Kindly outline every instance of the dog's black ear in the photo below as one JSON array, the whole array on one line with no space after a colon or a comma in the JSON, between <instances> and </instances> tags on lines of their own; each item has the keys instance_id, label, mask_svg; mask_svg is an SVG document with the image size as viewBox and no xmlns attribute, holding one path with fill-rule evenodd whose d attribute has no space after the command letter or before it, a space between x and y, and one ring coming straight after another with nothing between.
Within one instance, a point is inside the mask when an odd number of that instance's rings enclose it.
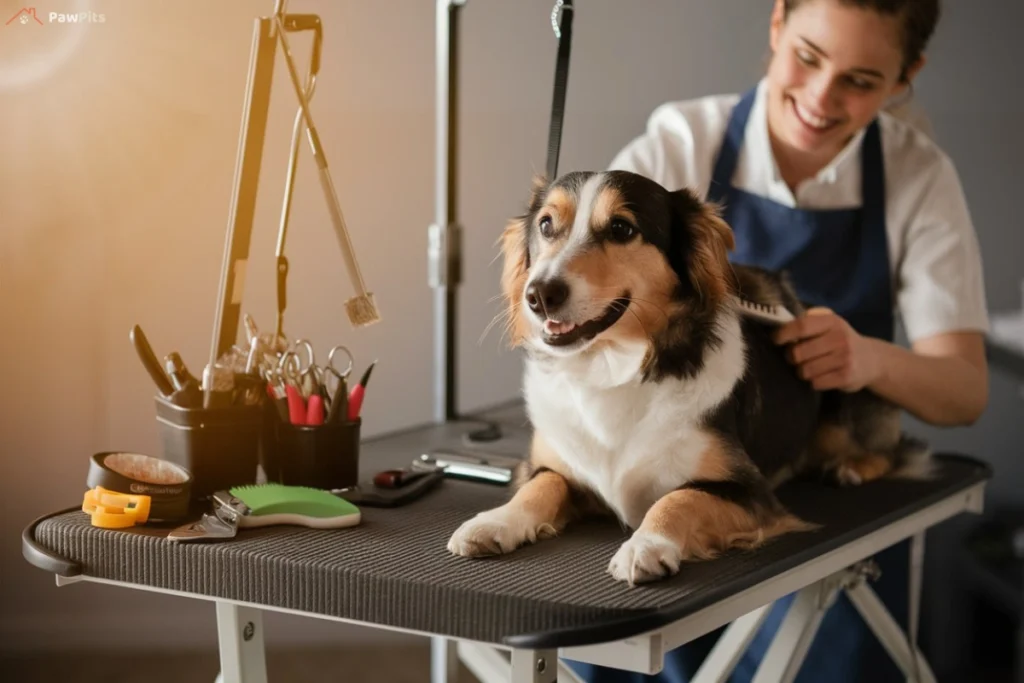
<instances>
[{"instance_id":1,"label":"dog's black ear","mask_svg":"<svg viewBox=\"0 0 1024 683\"><path fill-rule=\"evenodd\" d=\"M716 306L734 287L732 269L727 255L735 248L733 231L721 216L720 206L701 200L691 189L684 188L670 193L673 217L671 229L671 255L672 265L683 283L690 286L704 306Z\"/></svg>"}]
</instances>

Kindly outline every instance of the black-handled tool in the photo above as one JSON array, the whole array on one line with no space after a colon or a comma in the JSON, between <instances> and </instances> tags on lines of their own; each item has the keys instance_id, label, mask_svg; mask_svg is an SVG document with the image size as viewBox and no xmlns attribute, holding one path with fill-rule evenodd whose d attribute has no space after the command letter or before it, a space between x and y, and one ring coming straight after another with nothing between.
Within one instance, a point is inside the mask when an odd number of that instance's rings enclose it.
<instances>
[{"instance_id":1,"label":"black-handled tool","mask_svg":"<svg viewBox=\"0 0 1024 683\"><path fill-rule=\"evenodd\" d=\"M348 391L347 382L344 376L338 376L338 383L333 397L330 402L329 410L326 422L330 424L343 421L347 419L348 411Z\"/></svg>"},{"instance_id":2,"label":"black-handled tool","mask_svg":"<svg viewBox=\"0 0 1024 683\"><path fill-rule=\"evenodd\" d=\"M142 363L163 396L168 396L174 392L174 388L154 352L140 326L136 324L130 332L130 339Z\"/></svg>"},{"instance_id":3,"label":"black-handled tool","mask_svg":"<svg viewBox=\"0 0 1024 683\"><path fill-rule=\"evenodd\" d=\"M178 352L172 352L164 358L164 366L167 374L174 388L174 392L171 396L171 401L177 405L187 408L194 408L201 407L203 402L203 393L198 379L191 374Z\"/></svg>"}]
</instances>

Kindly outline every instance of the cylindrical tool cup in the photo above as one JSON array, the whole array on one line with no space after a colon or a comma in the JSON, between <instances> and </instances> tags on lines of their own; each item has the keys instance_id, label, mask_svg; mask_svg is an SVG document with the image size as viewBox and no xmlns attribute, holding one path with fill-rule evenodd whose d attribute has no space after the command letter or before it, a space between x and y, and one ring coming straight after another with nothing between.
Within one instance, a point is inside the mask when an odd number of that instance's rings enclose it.
<instances>
[{"instance_id":1,"label":"cylindrical tool cup","mask_svg":"<svg viewBox=\"0 0 1024 683\"><path fill-rule=\"evenodd\" d=\"M262 403L253 405L233 405L211 408L185 408L172 403L161 396L156 396L156 410L164 458L189 470L193 475L192 493L193 499L204 498L217 491L237 486L256 483L263 423L264 409Z\"/></svg>"},{"instance_id":2,"label":"cylindrical tool cup","mask_svg":"<svg viewBox=\"0 0 1024 683\"><path fill-rule=\"evenodd\" d=\"M361 417L353 421L344 421L313 426L288 424L278 421L276 428L276 443L267 452L264 468L268 480L287 485L305 486L329 490L349 487L358 484Z\"/></svg>"}]
</instances>

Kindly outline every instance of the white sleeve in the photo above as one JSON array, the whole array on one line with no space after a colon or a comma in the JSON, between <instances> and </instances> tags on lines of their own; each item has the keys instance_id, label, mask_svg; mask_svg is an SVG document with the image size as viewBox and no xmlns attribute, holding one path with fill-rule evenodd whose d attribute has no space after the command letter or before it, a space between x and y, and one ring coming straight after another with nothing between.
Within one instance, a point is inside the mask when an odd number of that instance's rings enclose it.
<instances>
[{"instance_id":1,"label":"white sleeve","mask_svg":"<svg viewBox=\"0 0 1024 683\"><path fill-rule=\"evenodd\" d=\"M616 154L609 165L609 170L619 170L630 171L657 181L659 176L663 175L663 154L661 154L662 147L654 137L649 134L642 134L631 141Z\"/></svg>"},{"instance_id":2,"label":"white sleeve","mask_svg":"<svg viewBox=\"0 0 1024 683\"><path fill-rule=\"evenodd\" d=\"M957 331L988 331L989 323L980 250L960 180L953 164L946 155L940 154L920 197L918 206L912 208L912 216L904 237L903 256L898 272L897 304L910 342L933 335Z\"/></svg>"},{"instance_id":3,"label":"white sleeve","mask_svg":"<svg viewBox=\"0 0 1024 683\"><path fill-rule=\"evenodd\" d=\"M648 117L644 133L633 139L615 155L609 166L609 170L628 170L645 176L672 191L687 186L703 197L710 182L711 166L728 118L729 108L734 98L709 97L685 102L671 102L660 105Z\"/></svg>"},{"instance_id":4,"label":"white sleeve","mask_svg":"<svg viewBox=\"0 0 1024 683\"><path fill-rule=\"evenodd\" d=\"M629 171L642 175L663 185L667 186L665 157L666 151L666 128L659 120L659 110L655 110L648 119L645 132L632 140L616 154L609 165L609 170L620 170Z\"/></svg>"}]
</instances>

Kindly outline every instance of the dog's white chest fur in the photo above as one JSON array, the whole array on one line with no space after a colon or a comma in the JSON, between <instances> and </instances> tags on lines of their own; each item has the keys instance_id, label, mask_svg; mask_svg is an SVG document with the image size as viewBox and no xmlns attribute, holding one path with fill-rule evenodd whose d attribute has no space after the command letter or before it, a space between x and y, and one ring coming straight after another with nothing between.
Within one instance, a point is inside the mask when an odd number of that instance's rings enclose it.
<instances>
[{"instance_id":1,"label":"dog's white chest fur","mask_svg":"<svg viewBox=\"0 0 1024 683\"><path fill-rule=\"evenodd\" d=\"M695 477L708 444L698 425L700 418L727 398L744 370L744 350L737 318L728 316L720 320L721 348L709 351L702 373L689 380L668 379L658 382L641 383L638 373L645 349L639 346L629 349L604 350L579 357L563 358L548 362L528 361L524 386L527 409L533 425L570 470L571 475L600 495L624 523L636 529L655 500Z\"/></svg>"}]
</instances>

